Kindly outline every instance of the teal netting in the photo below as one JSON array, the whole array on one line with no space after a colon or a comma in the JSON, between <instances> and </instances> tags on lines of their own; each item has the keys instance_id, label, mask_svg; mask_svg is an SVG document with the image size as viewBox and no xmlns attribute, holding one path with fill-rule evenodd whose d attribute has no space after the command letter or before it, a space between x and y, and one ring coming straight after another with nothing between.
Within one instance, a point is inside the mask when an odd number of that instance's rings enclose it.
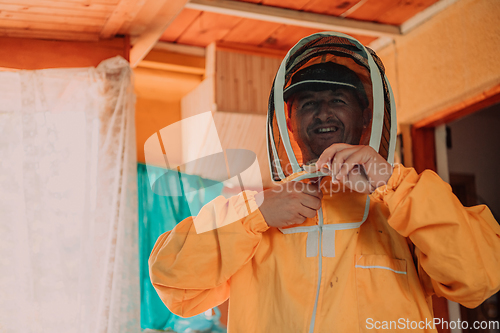
<instances>
[{"instance_id":1,"label":"teal netting","mask_svg":"<svg viewBox=\"0 0 500 333\"><path fill-rule=\"evenodd\" d=\"M176 322L181 318L171 313L161 300L150 282L148 264L148 258L158 237L165 232L173 229L176 224L188 217L198 214L201 207L222 193L223 183L214 184L214 182L197 176L183 174L170 170L166 173L166 169L138 164L138 189L139 211L139 236L141 296L141 329L148 329L164 330L173 329ZM165 184L176 184L181 179L182 196L168 196L168 187L161 196L152 192L147 172L154 173L150 178L155 179L161 177Z\"/></svg>"}]
</instances>

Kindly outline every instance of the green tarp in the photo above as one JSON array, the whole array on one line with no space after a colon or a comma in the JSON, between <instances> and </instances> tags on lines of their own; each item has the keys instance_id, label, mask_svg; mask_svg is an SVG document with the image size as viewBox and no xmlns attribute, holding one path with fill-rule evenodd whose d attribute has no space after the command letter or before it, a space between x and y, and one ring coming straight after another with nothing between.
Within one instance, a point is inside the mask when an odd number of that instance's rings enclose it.
<instances>
[{"instance_id":1,"label":"green tarp","mask_svg":"<svg viewBox=\"0 0 500 333\"><path fill-rule=\"evenodd\" d=\"M197 215L201 207L219 195L223 187L222 183L207 180L197 176L183 174L174 170L170 170L138 164L137 170L138 175L139 226L140 276L141 286L141 324L142 330L146 328L160 330L173 329L175 321L178 317L171 313L160 299L152 285L149 278L148 259L157 239L161 234L174 228L177 223L190 216ZM163 186L151 186L149 179L161 181ZM155 189L155 194L151 188Z\"/></svg>"}]
</instances>

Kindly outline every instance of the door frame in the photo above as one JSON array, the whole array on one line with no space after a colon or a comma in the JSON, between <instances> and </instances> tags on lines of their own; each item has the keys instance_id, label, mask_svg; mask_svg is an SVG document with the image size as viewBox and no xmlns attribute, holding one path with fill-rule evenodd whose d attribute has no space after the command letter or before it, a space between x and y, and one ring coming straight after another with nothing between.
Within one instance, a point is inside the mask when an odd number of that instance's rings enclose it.
<instances>
[{"instance_id":1,"label":"door frame","mask_svg":"<svg viewBox=\"0 0 500 333\"><path fill-rule=\"evenodd\" d=\"M403 146L405 150L405 163L408 166L413 166L418 173L422 173L426 168L437 172L438 159L436 145L436 128L484 109L500 102L500 83L493 87L471 98L465 100L457 104L437 112L429 116L410 125L404 125L400 127L404 137L411 137L409 144L403 141ZM456 303L448 301L445 298L433 297L434 315L450 322L450 316L455 320L460 314L460 306ZM443 330L439 329L439 333L448 333L452 331L448 330ZM461 332L461 330L451 330L454 332ZM449 175L445 175L444 178L448 179ZM406 159L407 154L412 156Z\"/></svg>"}]
</instances>

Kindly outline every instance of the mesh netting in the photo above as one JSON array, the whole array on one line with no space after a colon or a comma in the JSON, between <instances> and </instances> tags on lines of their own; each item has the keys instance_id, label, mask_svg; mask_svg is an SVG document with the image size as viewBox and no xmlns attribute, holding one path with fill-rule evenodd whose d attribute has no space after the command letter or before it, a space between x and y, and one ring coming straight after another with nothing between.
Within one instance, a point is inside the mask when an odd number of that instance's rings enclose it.
<instances>
[{"instance_id":1,"label":"mesh netting","mask_svg":"<svg viewBox=\"0 0 500 333\"><path fill-rule=\"evenodd\" d=\"M368 63L368 55L348 39L342 37L318 35L318 38L312 40L303 45L293 54L289 58L286 63L285 84L280 91L289 86L293 75L298 71L314 64L325 62L334 62L346 66L355 72L362 82L369 102L369 109L373 110L372 86L370 75L370 67ZM269 100L268 110L269 122L269 155L273 180L279 180L292 174L291 162L283 144L283 139L279 129L274 102L274 83ZM381 61L374 51L367 48L374 60L382 77L384 93L384 116L379 151L380 155L387 159L389 154L391 126L391 111L389 89L384 78L385 69ZM288 129L281 129L288 132L293 151L298 163L302 165L302 155L297 143ZM370 125L363 133L359 144L368 144L372 130ZM288 113L286 103L283 107L287 118ZM279 173L277 165L280 164L283 174ZM273 152L273 142L275 147L276 157Z\"/></svg>"}]
</instances>

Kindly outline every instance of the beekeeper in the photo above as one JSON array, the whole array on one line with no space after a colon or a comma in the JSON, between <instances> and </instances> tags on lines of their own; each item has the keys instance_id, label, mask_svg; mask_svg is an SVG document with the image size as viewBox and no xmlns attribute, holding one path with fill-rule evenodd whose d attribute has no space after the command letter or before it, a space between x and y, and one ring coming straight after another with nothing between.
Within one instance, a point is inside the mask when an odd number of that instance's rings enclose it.
<instances>
[{"instance_id":1,"label":"beekeeper","mask_svg":"<svg viewBox=\"0 0 500 333\"><path fill-rule=\"evenodd\" d=\"M379 58L353 38L339 33L325 32L306 37L291 49L278 71L271 92L268 116L268 148L271 172L277 186L261 193L247 191L230 199L218 198L202 209L197 218L222 227L198 234L192 218L188 218L158 239L149 259L151 280L162 300L172 312L181 316L193 316L220 304L229 298L229 332L356 332L373 331L374 323L427 323L433 319L431 296L436 294L469 307L476 307L500 288L500 228L486 206L464 208L453 194L449 185L430 170L418 175L413 169L393 164L396 134L396 112L392 93ZM248 214L232 223L224 223L225 218L247 210ZM420 325L417 331L436 332L432 325ZM263 197L263 202L259 208L257 202Z\"/></svg>"}]
</instances>

